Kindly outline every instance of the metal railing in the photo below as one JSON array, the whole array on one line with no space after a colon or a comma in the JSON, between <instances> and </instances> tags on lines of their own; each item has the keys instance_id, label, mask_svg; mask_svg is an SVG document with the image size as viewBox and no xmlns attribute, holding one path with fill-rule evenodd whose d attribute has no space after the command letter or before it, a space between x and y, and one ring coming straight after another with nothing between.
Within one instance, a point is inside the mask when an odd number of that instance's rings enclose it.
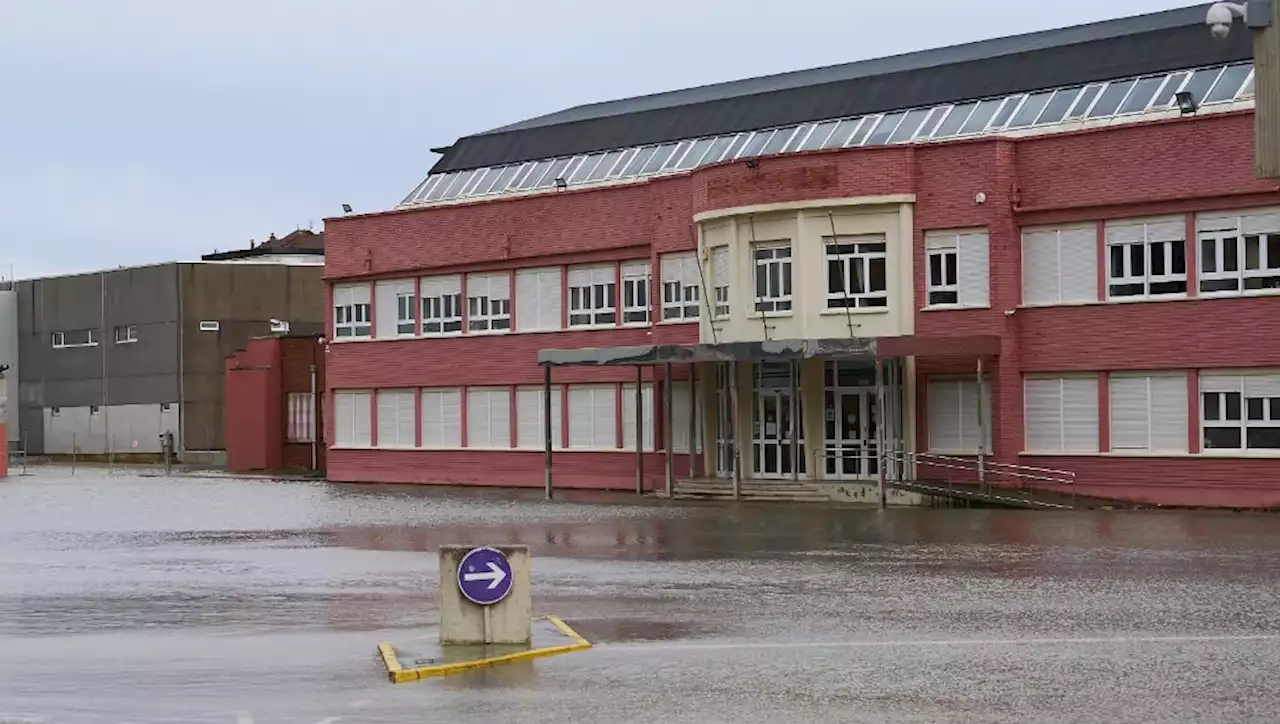
<instances>
[{"instance_id":1,"label":"metal railing","mask_svg":"<svg viewBox=\"0 0 1280 724\"><path fill-rule=\"evenodd\" d=\"M995 495L996 488L1002 492L1018 491L1030 497L1034 483L1066 487L1073 509L1076 502L1076 473L1066 470L996 462L988 456L962 457L933 453L906 451L900 442L889 441L883 457L877 455L875 442L857 443L845 445L827 445L815 451L815 470L825 472L827 460L854 457L860 457L863 462L862 468L867 482L875 482L879 467L873 468L866 463L884 464L885 479L890 482L913 482L919 480L919 467L957 471L969 474L975 479L969 485L976 484L983 495ZM952 476L942 476L938 482L954 492L959 484Z\"/></svg>"}]
</instances>

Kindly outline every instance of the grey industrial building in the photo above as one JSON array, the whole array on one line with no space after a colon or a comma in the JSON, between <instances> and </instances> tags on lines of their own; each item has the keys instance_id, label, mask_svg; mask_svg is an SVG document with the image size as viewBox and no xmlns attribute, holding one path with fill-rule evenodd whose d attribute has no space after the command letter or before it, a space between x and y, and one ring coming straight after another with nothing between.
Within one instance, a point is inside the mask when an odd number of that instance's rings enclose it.
<instances>
[{"instance_id":1,"label":"grey industrial building","mask_svg":"<svg viewBox=\"0 0 1280 724\"><path fill-rule=\"evenodd\" d=\"M246 250L208 255L200 262L180 262L16 281L17 401L10 404L11 441L33 455L155 455L162 452L161 434L172 433L176 452L186 459L218 462L224 449L224 360L254 337L278 333L321 334L325 314L322 235L301 231Z\"/></svg>"}]
</instances>

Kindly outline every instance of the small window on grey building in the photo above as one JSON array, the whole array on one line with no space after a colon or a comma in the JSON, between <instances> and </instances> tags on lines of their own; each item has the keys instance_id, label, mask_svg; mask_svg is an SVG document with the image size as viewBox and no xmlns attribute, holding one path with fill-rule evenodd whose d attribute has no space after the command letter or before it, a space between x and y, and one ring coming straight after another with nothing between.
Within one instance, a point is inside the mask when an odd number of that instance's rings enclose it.
<instances>
[{"instance_id":1,"label":"small window on grey building","mask_svg":"<svg viewBox=\"0 0 1280 724\"><path fill-rule=\"evenodd\" d=\"M90 406L89 410L91 415L94 415L99 414L100 408L99 406Z\"/></svg>"},{"instance_id":2,"label":"small window on grey building","mask_svg":"<svg viewBox=\"0 0 1280 724\"><path fill-rule=\"evenodd\" d=\"M276 319L272 319L270 322L270 331L273 333L290 333L290 326L289 322Z\"/></svg>"},{"instance_id":3,"label":"small window on grey building","mask_svg":"<svg viewBox=\"0 0 1280 724\"><path fill-rule=\"evenodd\" d=\"M60 407L50 407L50 412L51 416L55 417L60 416Z\"/></svg>"},{"instance_id":4,"label":"small window on grey building","mask_svg":"<svg viewBox=\"0 0 1280 724\"><path fill-rule=\"evenodd\" d=\"M132 343L138 341L138 333L136 325L115 326L114 332L115 344L121 344Z\"/></svg>"},{"instance_id":5,"label":"small window on grey building","mask_svg":"<svg viewBox=\"0 0 1280 724\"><path fill-rule=\"evenodd\" d=\"M201 321L199 324L200 331L219 331L220 327L220 323L217 321Z\"/></svg>"}]
</instances>

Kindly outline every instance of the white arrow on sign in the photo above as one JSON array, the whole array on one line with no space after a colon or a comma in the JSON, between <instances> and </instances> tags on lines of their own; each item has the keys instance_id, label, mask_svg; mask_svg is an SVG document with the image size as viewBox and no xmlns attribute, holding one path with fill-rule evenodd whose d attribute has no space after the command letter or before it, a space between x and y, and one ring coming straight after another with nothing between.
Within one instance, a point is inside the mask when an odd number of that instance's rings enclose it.
<instances>
[{"instance_id":1,"label":"white arrow on sign","mask_svg":"<svg viewBox=\"0 0 1280 724\"><path fill-rule=\"evenodd\" d=\"M507 574L495 563L490 561L486 563L490 571L486 572L474 572L464 573L463 580L467 582L489 580L488 590L496 589L505 578Z\"/></svg>"}]
</instances>

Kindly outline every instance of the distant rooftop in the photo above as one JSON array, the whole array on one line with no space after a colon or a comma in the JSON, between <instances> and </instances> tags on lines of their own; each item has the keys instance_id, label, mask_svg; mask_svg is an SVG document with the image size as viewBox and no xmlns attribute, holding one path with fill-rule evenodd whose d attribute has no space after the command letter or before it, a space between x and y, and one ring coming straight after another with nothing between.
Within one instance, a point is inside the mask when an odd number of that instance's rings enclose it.
<instances>
[{"instance_id":1,"label":"distant rooftop","mask_svg":"<svg viewBox=\"0 0 1280 724\"><path fill-rule=\"evenodd\" d=\"M317 233L304 229L298 229L278 239L273 232L267 240L259 244L251 241L248 248L207 254L200 257L204 261L222 261L243 260L282 255L311 255L324 256L324 232Z\"/></svg>"}]
</instances>

